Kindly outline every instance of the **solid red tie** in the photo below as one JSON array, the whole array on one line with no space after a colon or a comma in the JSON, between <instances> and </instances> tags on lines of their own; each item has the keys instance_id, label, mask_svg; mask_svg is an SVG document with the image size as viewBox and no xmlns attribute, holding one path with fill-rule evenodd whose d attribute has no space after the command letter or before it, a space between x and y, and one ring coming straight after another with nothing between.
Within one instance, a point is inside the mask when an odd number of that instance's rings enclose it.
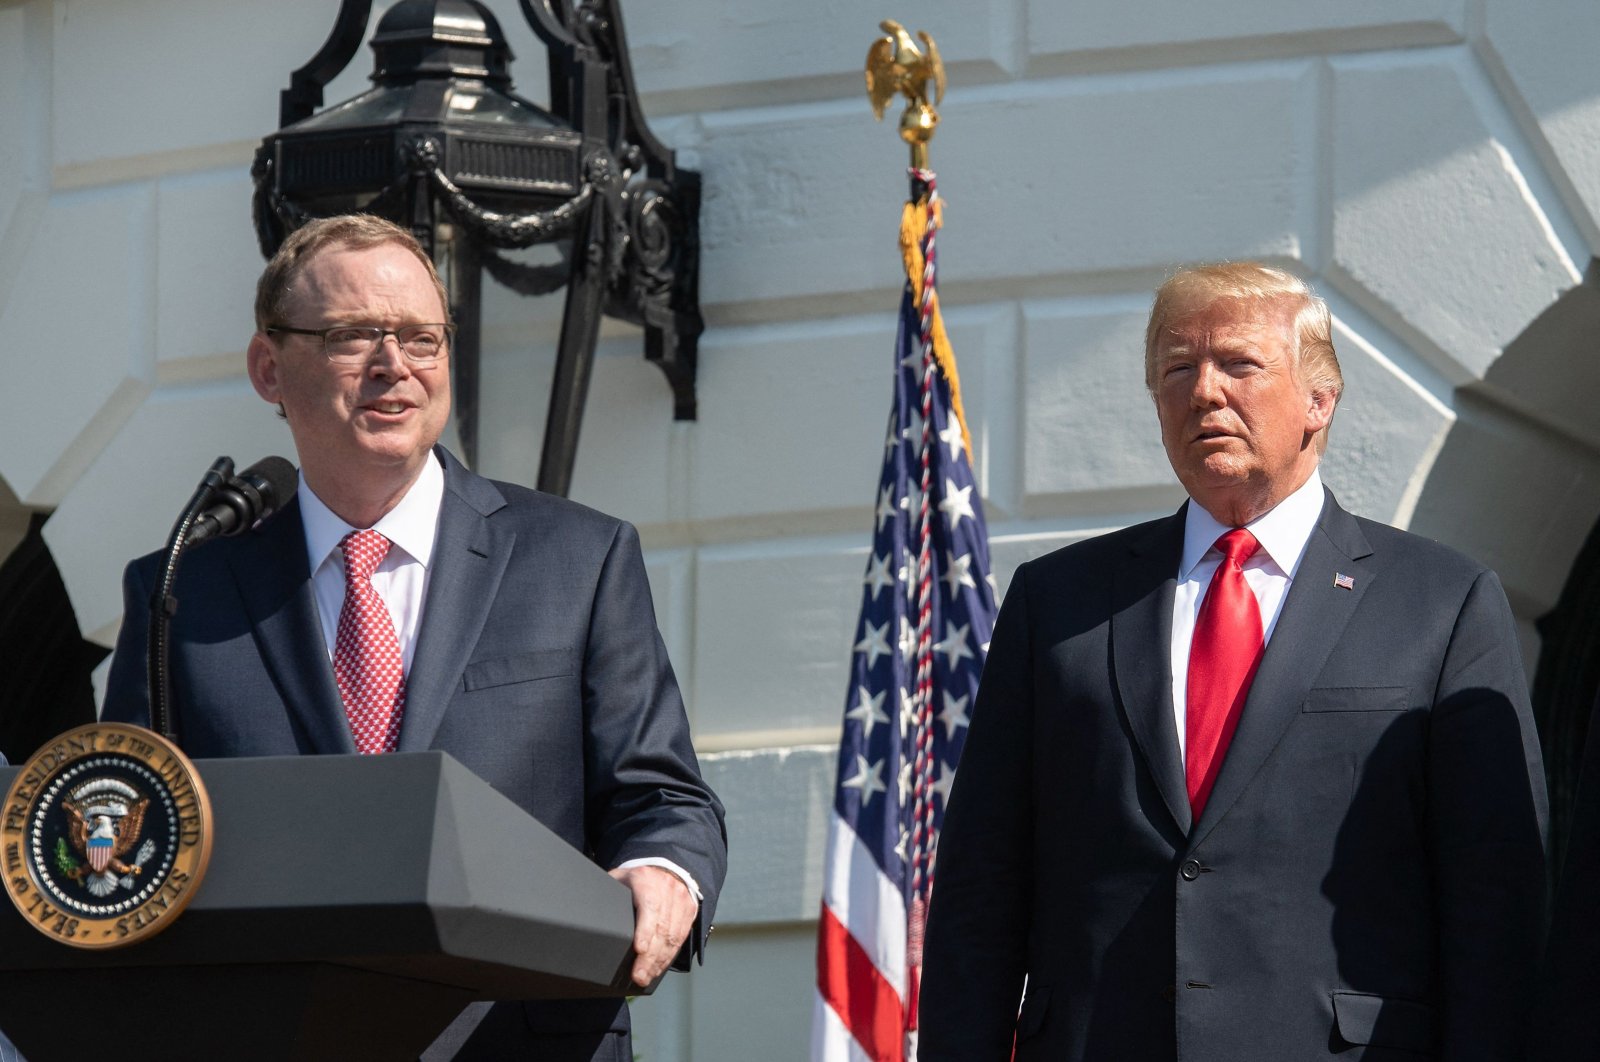
<instances>
[{"instance_id":1,"label":"solid red tie","mask_svg":"<svg viewBox=\"0 0 1600 1062\"><path fill-rule=\"evenodd\" d=\"M341 541L347 589L338 622L334 656L334 673L357 749L362 754L393 752L397 747L405 697L402 655L388 607L372 587L371 576L386 556L391 544L383 535L370 529L351 533Z\"/></svg>"},{"instance_id":2,"label":"solid red tie","mask_svg":"<svg viewBox=\"0 0 1600 1062\"><path fill-rule=\"evenodd\" d=\"M1252 533L1238 527L1220 536L1214 547L1225 554L1212 579L1196 621L1189 662L1187 683L1185 760L1187 787L1194 821L1198 821L1214 785L1240 717L1263 647L1263 631L1258 603L1243 574L1243 565L1260 547Z\"/></svg>"}]
</instances>

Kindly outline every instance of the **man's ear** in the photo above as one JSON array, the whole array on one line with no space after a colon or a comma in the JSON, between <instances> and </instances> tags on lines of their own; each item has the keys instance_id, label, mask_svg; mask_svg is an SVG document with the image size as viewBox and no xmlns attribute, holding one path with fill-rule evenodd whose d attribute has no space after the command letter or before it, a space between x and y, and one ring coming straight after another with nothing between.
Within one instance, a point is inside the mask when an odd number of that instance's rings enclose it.
<instances>
[{"instance_id":1,"label":"man's ear","mask_svg":"<svg viewBox=\"0 0 1600 1062\"><path fill-rule=\"evenodd\" d=\"M1337 394L1330 390L1309 392L1308 397L1305 432L1309 436L1323 430L1330 424L1338 399Z\"/></svg>"},{"instance_id":2,"label":"man's ear","mask_svg":"<svg viewBox=\"0 0 1600 1062\"><path fill-rule=\"evenodd\" d=\"M250 341L247 351L247 371L254 389L261 398L269 403L280 404L282 400L280 378L280 353L276 345L264 333L256 332Z\"/></svg>"}]
</instances>

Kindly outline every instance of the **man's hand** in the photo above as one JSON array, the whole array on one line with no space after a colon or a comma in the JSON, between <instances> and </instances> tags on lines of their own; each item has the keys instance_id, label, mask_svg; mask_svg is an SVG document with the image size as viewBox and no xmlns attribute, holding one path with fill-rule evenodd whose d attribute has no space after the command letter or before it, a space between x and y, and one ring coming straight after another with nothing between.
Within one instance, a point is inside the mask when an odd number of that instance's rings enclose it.
<instances>
[{"instance_id":1,"label":"man's hand","mask_svg":"<svg viewBox=\"0 0 1600 1062\"><path fill-rule=\"evenodd\" d=\"M646 987L663 974L680 950L692 927L698 911L698 904L682 880L672 873L657 866L637 866L608 872L631 890L636 919L633 945L636 955L631 977L638 986Z\"/></svg>"}]
</instances>

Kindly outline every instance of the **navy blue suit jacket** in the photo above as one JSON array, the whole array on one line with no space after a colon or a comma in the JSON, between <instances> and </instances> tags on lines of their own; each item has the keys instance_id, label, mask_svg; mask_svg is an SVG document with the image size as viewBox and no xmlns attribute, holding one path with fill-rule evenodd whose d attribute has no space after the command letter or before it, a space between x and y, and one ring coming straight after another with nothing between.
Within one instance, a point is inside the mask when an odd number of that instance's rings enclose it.
<instances>
[{"instance_id":1,"label":"navy blue suit jacket","mask_svg":"<svg viewBox=\"0 0 1600 1062\"><path fill-rule=\"evenodd\" d=\"M560 498L478 477L441 449L446 487L399 741L399 751L445 750L603 868L639 857L665 857L687 870L704 890L698 922L679 964L702 949L727 863L722 807L700 775L681 698L656 622L636 532L631 525ZM177 725L183 747L193 757L355 753L314 602L298 504L294 503L243 536L206 543L186 556L176 584L171 660ZM626 1007L618 1000L499 1005L483 1023L487 1057L596 1058L627 1050L599 1034L626 1032ZM152 554L129 565L125 578L125 611L102 717L148 725L146 666L147 610L160 559Z\"/></svg>"},{"instance_id":2,"label":"navy blue suit jacket","mask_svg":"<svg viewBox=\"0 0 1600 1062\"><path fill-rule=\"evenodd\" d=\"M1600 879L1600 700L1590 714L1580 779L1574 801L1565 857L1553 906L1551 928L1538 990L1529 1054L1530 1062L1562 1062L1593 1057L1600 1049L1600 1009L1595 1002L1600 989L1600 903L1595 892Z\"/></svg>"},{"instance_id":3,"label":"navy blue suit jacket","mask_svg":"<svg viewBox=\"0 0 1600 1062\"><path fill-rule=\"evenodd\" d=\"M1510 611L1495 574L1440 545L1345 513L1329 494L1256 675L1218 780L1199 820L1191 821L1171 702L1170 633L1184 513L1071 546L1021 566L998 619L941 838L922 980L920 1059L1004 1062L1016 1037L1016 1059L1236 1062L1348 1058L1503 1062L1517 1056L1543 917L1545 800L1541 761Z\"/></svg>"}]
</instances>

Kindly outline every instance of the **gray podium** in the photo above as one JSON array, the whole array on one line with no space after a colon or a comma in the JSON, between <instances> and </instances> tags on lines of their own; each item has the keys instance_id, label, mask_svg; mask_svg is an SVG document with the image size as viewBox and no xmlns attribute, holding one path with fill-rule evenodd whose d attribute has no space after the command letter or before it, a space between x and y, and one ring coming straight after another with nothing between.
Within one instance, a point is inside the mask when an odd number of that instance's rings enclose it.
<instances>
[{"instance_id":1,"label":"gray podium","mask_svg":"<svg viewBox=\"0 0 1600 1062\"><path fill-rule=\"evenodd\" d=\"M110 1056L122 1059L414 1060L469 1001L629 995L633 914L628 890L448 755L436 752L372 757L294 757L195 761L214 807L214 851L205 879L190 906L170 928L144 943L104 953L67 948L32 929L9 902L0 902L0 1025L31 1062ZM17 773L0 767L0 794Z\"/></svg>"}]
</instances>

